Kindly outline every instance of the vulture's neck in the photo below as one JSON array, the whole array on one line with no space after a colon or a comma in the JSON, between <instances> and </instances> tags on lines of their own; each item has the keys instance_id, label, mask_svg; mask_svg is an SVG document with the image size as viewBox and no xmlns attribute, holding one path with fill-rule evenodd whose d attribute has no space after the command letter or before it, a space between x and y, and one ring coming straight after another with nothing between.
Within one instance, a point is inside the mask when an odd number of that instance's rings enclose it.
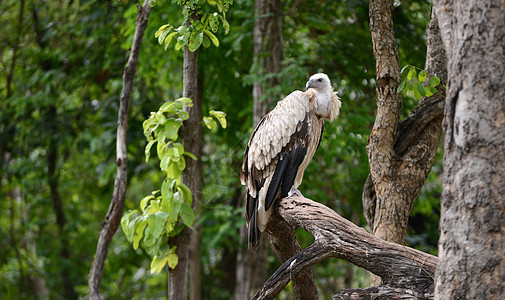
<instances>
[{"instance_id":1,"label":"vulture's neck","mask_svg":"<svg viewBox=\"0 0 505 300\"><path fill-rule=\"evenodd\" d=\"M320 118L328 118L330 114L330 110L331 110L330 106L332 94L332 90L330 86L328 88L318 91L319 90L314 90L314 94L316 98L317 102L316 113Z\"/></svg>"}]
</instances>

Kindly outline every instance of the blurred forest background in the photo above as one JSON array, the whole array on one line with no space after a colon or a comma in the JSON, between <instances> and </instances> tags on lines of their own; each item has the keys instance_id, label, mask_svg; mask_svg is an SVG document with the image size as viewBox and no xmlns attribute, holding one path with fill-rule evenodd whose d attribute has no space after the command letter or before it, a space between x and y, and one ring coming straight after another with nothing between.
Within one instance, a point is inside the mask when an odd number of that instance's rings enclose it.
<instances>
[{"instance_id":1,"label":"blurred forest background","mask_svg":"<svg viewBox=\"0 0 505 300\"><path fill-rule=\"evenodd\" d=\"M0 4L0 212L0 299L34 298L46 292L53 299L63 299L69 289L81 298L88 293L88 275L96 248L99 231L111 199L115 175L117 113L122 82L122 75L132 42L137 14L137 1L69 0L65 1L19 0L2 0ZM321 145L306 172L300 190L307 197L323 203L358 225L366 227L361 201L363 186L369 171L365 147L375 116L375 65L369 28L368 1L307 1L283 0L283 35L281 71L275 74L264 73L253 62L254 1L236 0L228 11L229 33L218 31L219 47L200 48L198 72L205 116L213 109L227 113L228 128L214 131L204 129L202 209L195 221L201 232L202 299L229 299L234 294L237 253L248 246L240 240L239 228L246 225L243 216L243 189L239 180L240 167L245 147L252 131L253 113L253 83L276 78L280 84L266 91L267 95L279 95L278 99L297 89L303 89L309 76L318 72L327 72L342 100L341 116L332 124L327 123ZM156 159L145 160L142 122L163 103L182 96L182 52L158 44L155 33L165 23L179 24L182 19L181 8L170 1L158 1L153 8L143 42L130 105L128 129L128 187L125 211L137 208L141 199L159 187L163 178ZM156 299L166 295L167 272L153 275L149 272L151 259L141 248L134 250L119 229L112 242L105 267L101 290L103 297L113 299ZM429 21L431 5L428 1L397 1L393 13L401 67L410 64L423 68L426 54L426 29ZM407 239L407 245L433 254L437 252L441 161L439 152L438 159L413 208ZM320 294L324 299L346 287L366 286L369 273L341 260L329 259L313 267ZM417 100L405 97L403 108L405 117L417 104ZM300 230L297 234L303 248L311 243L313 237ZM269 252L268 271L269 276L281 263ZM285 291L279 298L290 297Z\"/></svg>"}]
</instances>

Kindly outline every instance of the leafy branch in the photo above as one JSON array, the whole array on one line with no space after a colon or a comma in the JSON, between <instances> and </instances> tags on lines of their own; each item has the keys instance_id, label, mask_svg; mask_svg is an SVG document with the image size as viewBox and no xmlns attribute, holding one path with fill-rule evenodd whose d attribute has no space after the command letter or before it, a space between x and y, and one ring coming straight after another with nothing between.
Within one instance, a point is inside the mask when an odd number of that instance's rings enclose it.
<instances>
[{"instance_id":1,"label":"leafy branch","mask_svg":"<svg viewBox=\"0 0 505 300\"><path fill-rule=\"evenodd\" d=\"M160 169L166 176L162 183L160 190L154 191L140 201L139 210L133 210L126 213L121 220L121 226L129 242L133 244L133 249L138 249L141 245L153 258L151 264L151 273L158 273L167 265L171 268L175 268L178 262L178 257L175 252L176 248L168 246L168 238L176 236L186 227L192 228L195 216L192 207L192 192L181 180L181 175L186 166L186 157L197 159L192 153L185 151L184 147L178 140L178 133L184 121L188 119L189 115L185 108L193 105L191 99L183 97L171 102L164 103L157 112L151 112L150 116L143 124L144 133L148 142L145 148L146 161L149 160L151 149L156 142L157 155L160 161ZM226 124L226 113L219 111L210 111L211 115L225 128ZM211 130L217 129L217 122L211 117L204 117L203 123Z\"/></svg>"},{"instance_id":2,"label":"leafy branch","mask_svg":"<svg viewBox=\"0 0 505 300\"><path fill-rule=\"evenodd\" d=\"M168 24L161 26L155 34L155 38L157 38L160 45L164 43L166 51L171 41L175 39L175 43L174 50L180 50L186 45L192 53L197 50L202 44L207 49L212 43L215 47L219 47L219 39L215 36L221 22L226 34L229 32L230 26L226 18L226 13L234 0L188 0L182 1L178 0L174 3L183 6L184 24L178 27Z\"/></svg>"},{"instance_id":3,"label":"leafy branch","mask_svg":"<svg viewBox=\"0 0 505 300\"><path fill-rule=\"evenodd\" d=\"M438 93L436 87L440 85L440 79L436 76L428 73L424 70L415 66L411 65L407 65L401 70L402 78L403 78L402 82L398 88L397 92L400 93L401 92L404 97L411 97L417 100L421 99L423 97L429 97L433 95Z\"/></svg>"}]
</instances>

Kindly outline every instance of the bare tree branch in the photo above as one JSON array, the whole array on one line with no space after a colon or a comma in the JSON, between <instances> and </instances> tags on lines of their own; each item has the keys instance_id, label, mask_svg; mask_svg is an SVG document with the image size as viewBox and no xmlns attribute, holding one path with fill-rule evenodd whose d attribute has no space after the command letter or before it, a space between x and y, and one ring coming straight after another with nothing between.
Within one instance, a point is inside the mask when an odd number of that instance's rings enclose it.
<instances>
[{"instance_id":1,"label":"bare tree branch","mask_svg":"<svg viewBox=\"0 0 505 300\"><path fill-rule=\"evenodd\" d=\"M124 208L125 197L127 185L127 145L126 138L129 106L131 94L143 37L151 10L149 0L145 0L142 6L138 6L138 15L131 52L123 74L123 86L120 97L120 105L118 113L117 144L117 173L114 185L114 189L110 205L106 215L106 219L100 232L96 251L89 277L89 295L90 299L100 299L99 291L105 263L110 243L120 223Z\"/></svg>"},{"instance_id":2,"label":"bare tree branch","mask_svg":"<svg viewBox=\"0 0 505 300\"><path fill-rule=\"evenodd\" d=\"M314 244L287 260L269 279L253 299L273 299L290 280L292 276L304 269L329 257L341 258L382 277L384 284L389 287L408 290L412 290L412 295L424 296L433 294L434 284L434 274L438 260L435 256L407 247L394 243L385 241L367 232L339 215L324 205L303 197L294 196L289 198L285 198L278 202L272 217L275 223L278 216L285 220L286 224L292 227L300 227L312 234L315 239Z\"/></svg>"}]
</instances>

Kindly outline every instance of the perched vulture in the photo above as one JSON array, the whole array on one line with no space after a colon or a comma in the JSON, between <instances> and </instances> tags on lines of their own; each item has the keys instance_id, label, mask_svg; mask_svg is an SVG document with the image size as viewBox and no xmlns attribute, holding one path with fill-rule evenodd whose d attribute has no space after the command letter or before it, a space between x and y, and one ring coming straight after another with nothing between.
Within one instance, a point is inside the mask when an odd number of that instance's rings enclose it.
<instances>
[{"instance_id":1,"label":"perched vulture","mask_svg":"<svg viewBox=\"0 0 505 300\"><path fill-rule=\"evenodd\" d=\"M319 73L310 77L306 85L306 92L294 91L277 104L275 108L263 117L254 130L246 148L241 171L241 183L246 186L246 220L248 228L248 242L249 248L255 250L258 246L261 234L265 230L274 200L301 193L296 188L301 184L304 172L320 143L324 125L324 119L331 121L338 117L341 104L340 98L334 92L327 74Z\"/></svg>"}]
</instances>

